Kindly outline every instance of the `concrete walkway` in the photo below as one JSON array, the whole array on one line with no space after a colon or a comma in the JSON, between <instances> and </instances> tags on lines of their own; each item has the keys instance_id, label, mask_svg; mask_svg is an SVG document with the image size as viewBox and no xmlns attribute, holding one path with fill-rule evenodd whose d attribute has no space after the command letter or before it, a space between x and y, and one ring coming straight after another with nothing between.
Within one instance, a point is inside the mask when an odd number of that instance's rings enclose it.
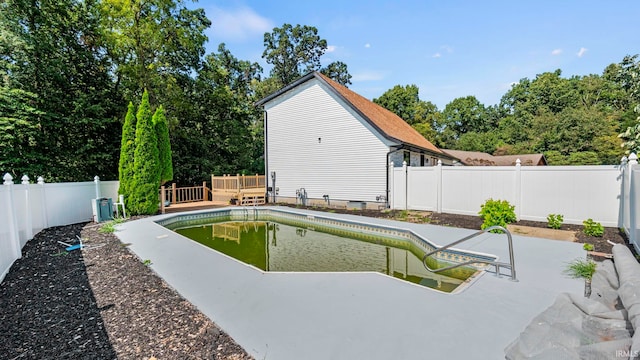
<instances>
[{"instance_id":1,"label":"concrete walkway","mask_svg":"<svg viewBox=\"0 0 640 360\"><path fill-rule=\"evenodd\" d=\"M533 317L552 304L557 295L562 292L583 293L583 281L566 278L562 273L569 261L586 256L581 244L518 236L514 236L515 262L519 281L515 282L486 273L468 288L458 294L447 294L375 273L264 273L170 231L154 222L171 214L147 218L122 224L116 234L123 243L130 243L130 249L143 260L150 259L154 271L216 323L257 359L499 359L504 358L504 348L520 334ZM475 231L463 229L400 222L356 216L289 209L293 211L408 228L440 245L449 243ZM497 255L504 261L509 258L505 235L487 234L463 244L459 248Z\"/></svg>"}]
</instances>

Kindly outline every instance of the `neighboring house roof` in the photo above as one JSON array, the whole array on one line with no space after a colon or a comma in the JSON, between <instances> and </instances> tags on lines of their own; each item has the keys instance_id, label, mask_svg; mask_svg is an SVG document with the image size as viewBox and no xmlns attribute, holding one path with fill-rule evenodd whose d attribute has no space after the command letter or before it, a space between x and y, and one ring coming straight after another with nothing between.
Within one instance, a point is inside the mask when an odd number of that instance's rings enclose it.
<instances>
[{"instance_id":1,"label":"neighboring house roof","mask_svg":"<svg viewBox=\"0 0 640 360\"><path fill-rule=\"evenodd\" d=\"M464 165L473 166L512 166L516 164L517 159L520 159L522 166L532 166L547 165L546 160L543 154L528 154L512 155L494 156L486 153L480 152L445 149L442 149L442 151L460 160Z\"/></svg>"},{"instance_id":2,"label":"neighboring house roof","mask_svg":"<svg viewBox=\"0 0 640 360\"><path fill-rule=\"evenodd\" d=\"M356 112L361 116L383 135L385 138L402 143L440 155L449 156L444 153L414 129L405 121L394 113L379 105L378 105L318 72L311 72L285 87L257 102L256 105L262 105L305 82L315 78L327 85L337 95L341 98Z\"/></svg>"}]
</instances>

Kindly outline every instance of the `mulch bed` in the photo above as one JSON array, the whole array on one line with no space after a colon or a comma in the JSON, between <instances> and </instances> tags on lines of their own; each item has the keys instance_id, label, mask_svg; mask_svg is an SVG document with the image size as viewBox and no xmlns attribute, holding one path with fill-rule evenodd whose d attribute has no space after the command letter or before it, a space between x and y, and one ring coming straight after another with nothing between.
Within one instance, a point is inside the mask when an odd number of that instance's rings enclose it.
<instances>
[{"instance_id":1,"label":"mulch bed","mask_svg":"<svg viewBox=\"0 0 640 360\"><path fill-rule=\"evenodd\" d=\"M89 223L44 229L25 245L22 258L16 261L0 286L0 359L252 359L244 350L195 307L179 295L133 254L112 234L98 233L99 227ZM58 241L73 243L77 241L78 235L89 248L68 252Z\"/></svg>"}]
</instances>

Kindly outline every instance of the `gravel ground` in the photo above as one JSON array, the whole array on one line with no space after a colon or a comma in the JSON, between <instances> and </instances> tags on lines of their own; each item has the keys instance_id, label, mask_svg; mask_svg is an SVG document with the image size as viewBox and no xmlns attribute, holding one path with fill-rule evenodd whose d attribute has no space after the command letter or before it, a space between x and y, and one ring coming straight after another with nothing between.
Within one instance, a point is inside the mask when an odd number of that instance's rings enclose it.
<instances>
[{"instance_id":1,"label":"gravel ground","mask_svg":"<svg viewBox=\"0 0 640 360\"><path fill-rule=\"evenodd\" d=\"M25 245L22 258L16 261L0 286L0 359L252 359L246 352L195 307L179 295L134 255L112 234L102 234L94 223L49 228L42 231ZM80 236L88 248L67 252L59 242L75 243Z\"/></svg>"}]
</instances>

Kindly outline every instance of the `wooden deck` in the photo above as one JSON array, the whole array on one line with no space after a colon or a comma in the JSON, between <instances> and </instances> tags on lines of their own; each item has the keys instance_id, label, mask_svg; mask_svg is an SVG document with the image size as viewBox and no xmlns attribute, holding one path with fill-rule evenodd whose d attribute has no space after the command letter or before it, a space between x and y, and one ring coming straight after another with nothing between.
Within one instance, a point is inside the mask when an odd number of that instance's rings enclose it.
<instances>
[{"instance_id":1,"label":"wooden deck","mask_svg":"<svg viewBox=\"0 0 640 360\"><path fill-rule=\"evenodd\" d=\"M227 175L223 176L211 176L211 188L207 188L207 183L203 182L201 186L191 186L178 188L175 183L168 186L161 186L159 193L160 205L160 213L173 213L183 211L222 207L232 204L243 205L260 205L265 204L266 200L265 176L256 174L251 176L241 175L231 176ZM163 205L170 202L170 206Z\"/></svg>"},{"instance_id":2,"label":"wooden deck","mask_svg":"<svg viewBox=\"0 0 640 360\"><path fill-rule=\"evenodd\" d=\"M223 207L229 205L228 201L224 202L225 201L201 201L199 202L193 202L176 204L172 204L169 206L164 208L165 213L172 213L185 211L210 209Z\"/></svg>"}]
</instances>

